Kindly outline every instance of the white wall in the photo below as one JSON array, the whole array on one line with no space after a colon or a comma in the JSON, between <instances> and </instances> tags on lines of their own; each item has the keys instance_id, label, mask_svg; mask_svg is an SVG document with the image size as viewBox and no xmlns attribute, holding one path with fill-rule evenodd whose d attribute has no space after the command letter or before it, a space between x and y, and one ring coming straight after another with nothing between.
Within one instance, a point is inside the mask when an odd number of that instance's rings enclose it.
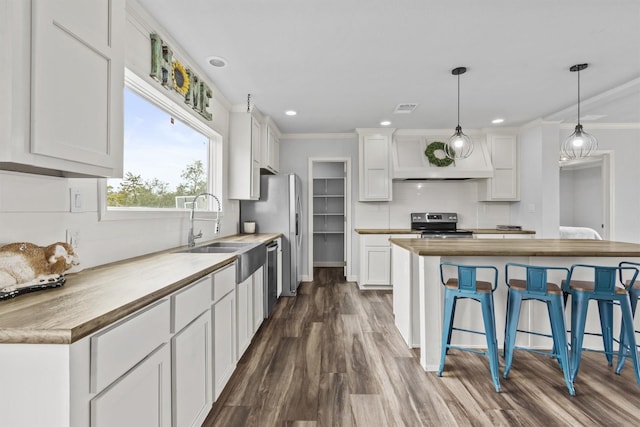
<instances>
[{"instance_id":1,"label":"white wall","mask_svg":"<svg viewBox=\"0 0 640 427\"><path fill-rule=\"evenodd\" d=\"M187 243L188 216L186 212L180 218L167 219L100 221L98 214L98 179L67 179L0 171L0 244L27 241L42 245L65 240L66 229L78 230L80 236L78 250L81 266L85 268L157 251L178 247ZM177 43L134 2L127 1L126 41L126 66L137 74L155 85L160 86L148 76L150 68L150 48L149 33L155 31L173 48L175 56L193 69L203 79L205 74L193 66L195 62L188 57ZM214 118L212 122L204 122L224 137L224 156L226 160L229 103L209 81L215 95L209 106ZM221 226L221 235L236 234L238 225L238 205L236 201L223 200L225 213ZM82 213L69 213L69 191L71 187L80 188L84 204ZM215 237L209 223L202 223L204 240ZM165 91L167 95L183 104L178 95L170 91ZM223 173L225 182L227 165L225 160ZM198 115L186 107L196 117L202 121Z\"/></svg>"},{"instance_id":2,"label":"white wall","mask_svg":"<svg viewBox=\"0 0 640 427\"><path fill-rule=\"evenodd\" d=\"M557 238L560 214L559 201L559 140L558 136L559 128L558 123L534 122L522 128L518 134L519 148L520 192L520 202L512 204L510 208L512 221L526 229L535 230L537 238Z\"/></svg>"},{"instance_id":3,"label":"white wall","mask_svg":"<svg viewBox=\"0 0 640 427\"><path fill-rule=\"evenodd\" d=\"M589 125L584 123L585 130L594 135L598 141L598 149L605 151L609 150L613 151L611 168L614 187L613 196L613 230L610 240L640 243L640 223L637 218L640 211L640 126L610 125ZM572 133L573 129L562 127L559 138L560 142Z\"/></svg>"},{"instance_id":4,"label":"white wall","mask_svg":"<svg viewBox=\"0 0 640 427\"><path fill-rule=\"evenodd\" d=\"M295 173L300 177L302 182L303 218L301 223L303 232L302 240L303 254L302 274L310 279L311 270L308 261L308 252L309 232L308 215L310 207L309 203L310 199L308 190L309 184L309 172L308 168L309 158L320 158L324 159L337 158L350 158L352 175L351 188L352 205L358 197L358 140L356 134L340 134L336 135L309 135L308 137L294 136L288 139L285 135L280 142L280 173ZM351 230L348 237L352 239L352 256L347 261L349 271L357 272L358 258L357 235ZM354 213L352 208L352 225Z\"/></svg>"}]
</instances>

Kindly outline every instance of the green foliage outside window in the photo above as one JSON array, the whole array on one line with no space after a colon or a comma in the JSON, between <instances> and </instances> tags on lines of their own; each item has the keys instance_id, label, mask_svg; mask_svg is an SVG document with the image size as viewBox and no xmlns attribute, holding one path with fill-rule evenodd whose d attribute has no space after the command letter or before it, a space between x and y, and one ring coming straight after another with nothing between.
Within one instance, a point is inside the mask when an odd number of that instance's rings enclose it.
<instances>
[{"instance_id":1,"label":"green foliage outside window","mask_svg":"<svg viewBox=\"0 0 640 427\"><path fill-rule=\"evenodd\" d=\"M170 208L178 207L176 200L182 196L194 196L207 191L207 182L203 162L199 160L186 166L180 176L182 180L175 191L169 191L169 183L154 178L145 180L142 176L130 172L126 173L118 188L114 188L111 184L107 186L107 205L113 207L137 207Z\"/></svg>"}]
</instances>

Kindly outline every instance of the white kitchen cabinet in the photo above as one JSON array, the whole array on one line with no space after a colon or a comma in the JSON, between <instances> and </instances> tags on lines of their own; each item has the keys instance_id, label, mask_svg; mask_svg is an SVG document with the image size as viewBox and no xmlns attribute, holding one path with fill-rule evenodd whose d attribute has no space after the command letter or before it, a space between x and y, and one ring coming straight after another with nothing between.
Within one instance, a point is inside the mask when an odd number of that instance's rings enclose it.
<instances>
[{"instance_id":1,"label":"white kitchen cabinet","mask_svg":"<svg viewBox=\"0 0 640 427\"><path fill-rule=\"evenodd\" d=\"M214 336L213 340L214 346L214 400L218 398L232 374L236 366L236 331L237 327L236 310L236 268L235 263L214 273L214 283L213 290L214 300L212 308L212 312Z\"/></svg>"},{"instance_id":2,"label":"white kitchen cabinet","mask_svg":"<svg viewBox=\"0 0 640 427\"><path fill-rule=\"evenodd\" d=\"M356 129L359 135L359 201L388 201L392 200L391 148L391 139L395 129Z\"/></svg>"},{"instance_id":3,"label":"white kitchen cabinet","mask_svg":"<svg viewBox=\"0 0 640 427\"><path fill-rule=\"evenodd\" d=\"M263 132L261 140L261 168L268 171L269 173L276 174L279 172L279 143L280 133L270 117L267 117L263 125Z\"/></svg>"},{"instance_id":4,"label":"white kitchen cabinet","mask_svg":"<svg viewBox=\"0 0 640 427\"><path fill-rule=\"evenodd\" d=\"M68 0L51 1L37 0L20 2L0 0L0 25L3 29L3 35L0 39L0 62L7 88L0 105L3 134L0 146L0 168L54 175L115 177L122 175L123 127L124 50L125 0L100 1Z\"/></svg>"},{"instance_id":5,"label":"white kitchen cabinet","mask_svg":"<svg viewBox=\"0 0 640 427\"><path fill-rule=\"evenodd\" d=\"M210 310L208 310L172 338L172 363L173 381L172 392L173 426L201 426L211 408L213 399L213 389L211 383L212 373L212 332L211 325L212 319Z\"/></svg>"},{"instance_id":6,"label":"white kitchen cabinet","mask_svg":"<svg viewBox=\"0 0 640 427\"><path fill-rule=\"evenodd\" d=\"M248 345L250 344L253 330L253 300L252 296L253 290L253 275L237 285L236 290L237 336L237 350L236 357L237 359L241 358Z\"/></svg>"},{"instance_id":7,"label":"white kitchen cabinet","mask_svg":"<svg viewBox=\"0 0 640 427\"><path fill-rule=\"evenodd\" d=\"M236 310L237 314L237 349L236 358L240 359L248 347L255 333L263 320L264 294L263 286L264 282L264 267L261 267L248 278L244 281L238 284L236 288L237 302L237 306Z\"/></svg>"},{"instance_id":8,"label":"white kitchen cabinet","mask_svg":"<svg viewBox=\"0 0 640 427\"><path fill-rule=\"evenodd\" d=\"M260 153L261 135L261 124L255 114L250 112L231 112L229 122L229 199L256 200L260 198L260 175L261 157Z\"/></svg>"},{"instance_id":9,"label":"white kitchen cabinet","mask_svg":"<svg viewBox=\"0 0 640 427\"><path fill-rule=\"evenodd\" d=\"M389 287L391 284L391 245L389 241L390 234L362 234L360 237L360 273L359 288L376 288Z\"/></svg>"},{"instance_id":10,"label":"white kitchen cabinet","mask_svg":"<svg viewBox=\"0 0 640 427\"><path fill-rule=\"evenodd\" d=\"M171 426L171 421L171 361L171 357L168 345L164 344L149 356L91 400L91 427L106 427L119 426L144 427Z\"/></svg>"},{"instance_id":11,"label":"white kitchen cabinet","mask_svg":"<svg viewBox=\"0 0 640 427\"><path fill-rule=\"evenodd\" d=\"M535 234L527 233L504 233L478 234L474 233L474 238L483 239L519 239L528 238L530 239L535 238Z\"/></svg>"},{"instance_id":12,"label":"white kitchen cabinet","mask_svg":"<svg viewBox=\"0 0 640 427\"><path fill-rule=\"evenodd\" d=\"M212 352L213 348L212 341L213 336L211 311L212 279L210 275L179 291L172 296L172 331L176 332L171 340L172 362L172 417L174 426L201 426L211 408L213 400L212 373L213 365Z\"/></svg>"},{"instance_id":13,"label":"white kitchen cabinet","mask_svg":"<svg viewBox=\"0 0 640 427\"><path fill-rule=\"evenodd\" d=\"M487 134L487 143L491 158L494 170L494 174L493 178L481 179L478 184L479 200L484 201L519 201L519 185L517 155L517 139L515 135Z\"/></svg>"},{"instance_id":14,"label":"white kitchen cabinet","mask_svg":"<svg viewBox=\"0 0 640 427\"><path fill-rule=\"evenodd\" d=\"M253 286L253 314L252 318L253 322L252 327L252 336L255 334L261 325L264 319L264 304L265 300L264 277L264 267L261 267L254 273L252 282Z\"/></svg>"}]
</instances>

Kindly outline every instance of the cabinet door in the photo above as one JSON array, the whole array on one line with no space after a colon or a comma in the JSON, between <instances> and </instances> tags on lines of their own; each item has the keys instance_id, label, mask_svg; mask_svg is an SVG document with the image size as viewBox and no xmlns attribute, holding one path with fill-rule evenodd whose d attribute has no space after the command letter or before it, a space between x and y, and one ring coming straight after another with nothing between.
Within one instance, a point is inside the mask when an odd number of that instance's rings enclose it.
<instances>
[{"instance_id":1,"label":"cabinet door","mask_svg":"<svg viewBox=\"0 0 640 427\"><path fill-rule=\"evenodd\" d=\"M171 383L170 351L168 345L164 344L122 377L91 400L91 427L111 427L115 426L124 427L154 427L171 426L171 399L170 395Z\"/></svg>"},{"instance_id":2,"label":"cabinet door","mask_svg":"<svg viewBox=\"0 0 640 427\"><path fill-rule=\"evenodd\" d=\"M234 290L223 297L214 304L213 309L214 343L214 400L217 399L229 379L235 368L236 358L235 346L236 340L236 299Z\"/></svg>"},{"instance_id":3,"label":"cabinet door","mask_svg":"<svg viewBox=\"0 0 640 427\"><path fill-rule=\"evenodd\" d=\"M264 319L264 303L265 299L264 286L264 267L260 267L253 275L253 315L252 336L258 330Z\"/></svg>"},{"instance_id":4,"label":"cabinet door","mask_svg":"<svg viewBox=\"0 0 640 427\"><path fill-rule=\"evenodd\" d=\"M251 182L250 195L251 199L259 199L260 195L260 165L261 161L260 152L261 125L256 118L252 117L251 146L252 159L251 172Z\"/></svg>"},{"instance_id":5,"label":"cabinet door","mask_svg":"<svg viewBox=\"0 0 640 427\"><path fill-rule=\"evenodd\" d=\"M238 284L236 288L237 304L237 359L240 358L250 343L253 331L253 305L252 301L253 285L253 275L244 281Z\"/></svg>"},{"instance_id":6,"label":"cabinet door","mask_svg":"<svg viewBox=\"0 0 640 427\"><path fill-rule=\"evenodd\" d=\"M122 119L124 76L124 2L120 0L107 1L65 0L34 0L32 15L31 114L31 152L38 155L78 162L80 173L89 165L105 168L97 170L98 175L111 176L121 174L122 163L123 129Z\"/></svg>"},{"instance_id":7,"label":"cabinet door","mask_svg":"<svg viewBox=\"0 0 640 427\"><path fill-rule=\"evenodd\" d=\"M365 268L364 272L365 276L363 280L364 285L390 285L390 246L366 246L364 250Z\"/></svg>"},{"instance_id":8,"label":"cabinet door","mask_svg":"<svg viewBox=\"0 0 640 427\"><path fill-rule=\"evenodd\" d=\"M211 407L212 401L211 371L212 367L212 349L211 312L208 310L172 338L172 361L173 383L172 394L173 426L201 426Z\"/></svg>"},{"instance_id":9,"label":"cabinet door","mask_svg":"<svg viewBox=\"0 0 640 427\"><path fill-rule=\"evenodd\" d=\"M488 135L487 139L494 171L494 176L481 182L479 186L480 200L493 201L515 201L519 200L519 190L517 160L517 140L515 135Z\"/></svg>"},{"instance_id":10,"label":"cabinet door","mask_svg":"<svg viewBox=\"0 0 640 427\"><path fill-rule=\"evenodd\" d=\"M360 146L360 190L359 201L391 201L390 139L388 135L366 135L361 137Z\"/></svg>"}]
</instances>

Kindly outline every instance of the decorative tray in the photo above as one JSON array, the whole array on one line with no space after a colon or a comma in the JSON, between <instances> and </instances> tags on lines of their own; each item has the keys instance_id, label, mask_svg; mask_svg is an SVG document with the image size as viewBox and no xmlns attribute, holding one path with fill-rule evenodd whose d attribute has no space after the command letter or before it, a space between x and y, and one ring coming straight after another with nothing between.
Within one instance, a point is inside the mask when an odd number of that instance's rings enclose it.
<instances>
[{"instance_id":1,"label":"decorative tray","mask_svg":"<svg viewBox=\"0 0 640 427\"><path fill-rule=\"evenodd\" d=\"M56 288L62 286L66 281L66 277L61 275L58 279L41 283L31 285L23 287L9 291L0 291L0 301L10 299L20 295L37 291L52 288Z\"/></svg>"}]
</instances>

